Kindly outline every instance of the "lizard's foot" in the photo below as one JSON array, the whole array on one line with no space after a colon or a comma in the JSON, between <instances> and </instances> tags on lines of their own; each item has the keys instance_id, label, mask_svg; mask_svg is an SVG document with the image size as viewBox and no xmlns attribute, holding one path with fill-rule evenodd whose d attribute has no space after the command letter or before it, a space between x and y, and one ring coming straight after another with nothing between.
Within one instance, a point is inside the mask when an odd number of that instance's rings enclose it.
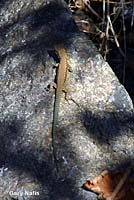
<instances>
[{"instance_id":1,"label":"lizard's foot","mask_svg":"<svg viewBox=\"0 0 134 200\"><path fill-rule=\"evenodd\" d=\"M69 72L73 72L73 70L71 66L71 64L70 66L67 62L67 67Z\"/></svg>"},{"instance_id":2,"label":"lizard's foot","mask_svg":"<svg viewBox=\"0 0 134 200\"><path fill-rule=\"evenodd\" d=\"M67 68L69 72L73 72L73 70L70 64L67 63ZM54 68L58 68L60 63L59 62L55 64L54 67Z\"/></svg>"},{"instance_id":3,"label":"lizard's foot","mask_svg":"<svg viewBox=\"0 0 134 200\"><path fill-rule=\"evenodd\" d=\"M52 91L54 87L55 90L57 88L57 84L55 82L51 82L49 85L49 90ZM68 92L68 90L65 85L62 90L65 94L65 98L66 100L66 96Z\"/></svg>"},{"instance_id":4,"label":"lizard's foot","mask_svg":"<svg viewBox=\"0 0 134 200\"><path fill-rule=\"evenodd\" d=\"M70 91L68 88L64 87L63 92L64 90L65 95L65 99L70 105L70 101L73 101L74 102L71 96Z\"/></svg>"},{"instance_id":5,"label":"lizard's foot","mask_svg":"<svg viewBox=\"0 0 134 200\"><path fill-rule=\"evenodd\" d=\"M49 90L52 91L52 90L57 88L57 84L55 82L51 82L49 86Z\"/></svg>"},{"instance_id":6,"label":"lizard's foot","mask_svg":"<svg viewBox=\"0 0 134 200\"><path fill-rule=\"evenodd\" d=\"M57 63L55 63L54 68L58 68L59 66L59 62Z\"/></svg>"}]
</instances>

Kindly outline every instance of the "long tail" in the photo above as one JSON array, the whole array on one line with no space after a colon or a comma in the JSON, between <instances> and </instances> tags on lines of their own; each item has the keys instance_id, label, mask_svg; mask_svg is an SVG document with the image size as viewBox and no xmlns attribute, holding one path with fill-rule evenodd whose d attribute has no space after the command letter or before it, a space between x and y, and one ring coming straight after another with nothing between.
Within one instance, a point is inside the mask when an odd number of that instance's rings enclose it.
<instances>
[{"instance_id":1,"label":"long tail","mask_svg":"<svg viewBox=\"0 0 134 200\"><path fill-rule=\"evenodd\" d=\"M52 132L52 150L54 162L56 168L56 172L58 175L59 170L58 166L58 162L56 152L55 142L56 140L56 131L58 123L59 105L60 107L60 94L59 96L56 90L56 95L54 104L53 117Z\"/></svg>"}]
</instances>

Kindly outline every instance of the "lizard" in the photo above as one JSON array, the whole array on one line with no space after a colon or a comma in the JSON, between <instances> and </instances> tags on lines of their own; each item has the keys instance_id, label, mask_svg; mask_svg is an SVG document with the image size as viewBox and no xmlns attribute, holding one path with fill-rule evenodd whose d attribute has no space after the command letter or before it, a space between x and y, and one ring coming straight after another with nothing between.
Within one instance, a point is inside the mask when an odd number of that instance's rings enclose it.
<instances>
[{"instance_id":1,"label":"lizard","mask_svg":"<svg viewBox=\"0 0 134 200\"><path fill-rule=\"evenodd\" d=\"M52 149L53 157L56 168L56 173L58 174L59 169L58 168L57 159L55 149L55 139L56 131L58 123L58 119L60 104L62 93L63 90L65 90L65 84L67 76L68 67L67 60L67 53L65 48L63 47L56 46L55 49L58 54L60 60L57 71L56 76L56 87L55 98L53 114L52 131Z\"/></svg>"}]
</instances>

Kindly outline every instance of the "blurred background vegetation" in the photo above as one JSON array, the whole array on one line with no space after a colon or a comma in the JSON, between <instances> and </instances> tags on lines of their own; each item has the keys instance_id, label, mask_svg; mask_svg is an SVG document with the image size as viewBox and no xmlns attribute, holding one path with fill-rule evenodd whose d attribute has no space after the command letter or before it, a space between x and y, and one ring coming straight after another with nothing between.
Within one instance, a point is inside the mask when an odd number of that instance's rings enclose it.
<instances>
[{"instance_id":1,"label":"blurred background vegetation","mask_svg":"<svg viewBox=\"0 0 134 200\"><path fill-rule=\"evenodd\" d=\"M125 87L134 102L134 80L133 82L134 76L134 1L116 0L90 0L92 1L86 0L66 0L69 7L80 30L86 34L94 43L105 60L109 63L116 75L120 81Z\"/></svg>"}]
</instances>

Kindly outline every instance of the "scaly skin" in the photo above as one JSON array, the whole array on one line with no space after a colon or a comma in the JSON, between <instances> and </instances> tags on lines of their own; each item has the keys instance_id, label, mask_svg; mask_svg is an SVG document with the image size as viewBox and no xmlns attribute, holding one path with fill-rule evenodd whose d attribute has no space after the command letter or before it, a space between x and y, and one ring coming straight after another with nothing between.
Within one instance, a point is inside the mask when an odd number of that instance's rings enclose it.
<instances>
[{"instance_id":1,"label":"scaly skin","mask_svg":"<svg viewBox=\"0 0 134 200\"><path fill-rule=\"evenodd\" d=\"M64 89L65 84L66 80L68 67L67 66L67 53L65 49L66 48L60 47L55 47L55 49L57 52L59 56L60 60L59 67L58 65L57 78L56 90L54 106L53 116L52 133L52 145L54 161L56 166L56 168L57 174L59 170L58 171L58 166L57 161L55 149L55 140L56 130L58 122L58 117L60 105L61 98L62 92Z\"/></svg>"}]
</instances>

